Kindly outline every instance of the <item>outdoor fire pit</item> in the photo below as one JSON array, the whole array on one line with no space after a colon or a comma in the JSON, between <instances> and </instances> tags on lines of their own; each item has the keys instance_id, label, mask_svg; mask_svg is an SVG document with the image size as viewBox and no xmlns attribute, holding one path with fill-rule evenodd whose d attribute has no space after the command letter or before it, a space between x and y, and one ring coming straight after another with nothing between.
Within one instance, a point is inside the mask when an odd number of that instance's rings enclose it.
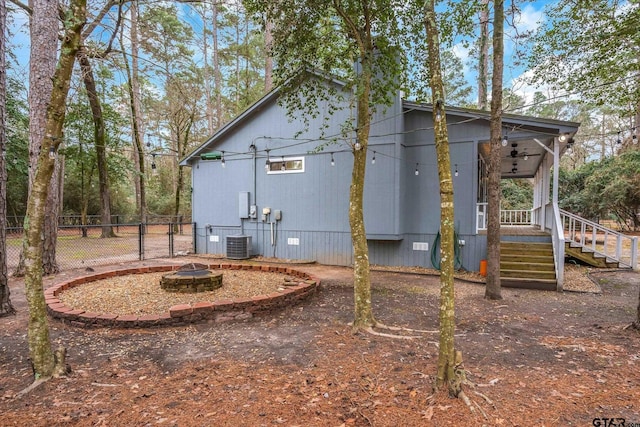
<instances>
[{"instance_id":1,"label":"outdoor fire pit","mask_svg":"<svg viewBox=\"0 0 640 427\"><path fill-rule=\"evenodd\" d=\"M160 285L163 290L170 292L192 293L212 291L222 286L223 273L215 273L208 269L207 265L196 263L190 263L182 266L177 270L163 276L160 281Z\"/></svg>"}]
</instances>

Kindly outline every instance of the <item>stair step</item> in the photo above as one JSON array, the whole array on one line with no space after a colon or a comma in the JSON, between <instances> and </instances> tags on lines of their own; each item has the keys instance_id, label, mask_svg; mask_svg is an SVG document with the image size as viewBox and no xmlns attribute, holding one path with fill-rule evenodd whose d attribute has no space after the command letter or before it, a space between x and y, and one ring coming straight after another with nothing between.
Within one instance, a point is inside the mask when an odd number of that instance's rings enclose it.
<instances>
[{"instance_id":1,"label":"stair step","mask_svg":"<svg viewBox=\"0 0 640 427\"><path fill-rule=\"evenodd\" d=\"M528 278L508 277L510 278L501 278L501 284L503 287L518 288L530 289L547 290L553 291L557 290L557 283L555 279L551 280L543 279L538 279L532 280Z\"/></svg>"},{"instance_id":2,"label":"stair step","mask_svg":"<svg viewBox=\"0 0 640 427\"><path fill-rule=\"evenodd\" d=\"M500 273L501 277L507 277L511 278L518 277L530 279L545 279L556 280L555 271L539 271L531 270L509 269L500 269Z\"/></svg>"},{"instance_id":3,"label":"stair step","mask_svg":"<svg viewBox=\"0 0 640 427\"><path fill-rule=\"evenodd\" d=\"M591 248L570 244L568 241L565 245L565 255L578 259L595 267L602 268L619 268L619 263L611 258L595 253Z\"/></svg>"},{"instance_id":4,"label":"stair step","mask_svg":"<svg viewBox=\"0 0 640 427\"><path fill-rule=\"evenodd\" d=\"M541 255L519 254L501 254L501 262L505 261L506 262L536 263L553 263L553 255Z\"/></svg>"},{"instance_id":5,"label":"stair step","mask_svg":"<svg viewBox=\"0 0 640 427\"><path fill-rule=\"evenodd\" d=\"M514 247L516 246L510 247L500 247L501 254L509 254L520 255L524 254L553 256L553 247Z\"/></svg>"},{"instance_id":6,"label":"stair step","mask_svg":"<svg viewBox=\"0 0 640 427\"><path fill-rule=\"evenodd\" d=\"M509 241L501 241L500 243L501 247L506 247L529 248L552 248L552 242L531 242Z\"/></svg>"},{"instance_id":7,"label":"stair step","mask_svg":"<svg viewBox=\"0 0 640 427\"><path fill-rule=\"evenodd\" d=\"M539 271L550 271L555 272L555 264L552 262L522 262L507 260L502 259L500 263L500 268L502 269L530 271L528 270Z\"/></svg>"}]
</instances>

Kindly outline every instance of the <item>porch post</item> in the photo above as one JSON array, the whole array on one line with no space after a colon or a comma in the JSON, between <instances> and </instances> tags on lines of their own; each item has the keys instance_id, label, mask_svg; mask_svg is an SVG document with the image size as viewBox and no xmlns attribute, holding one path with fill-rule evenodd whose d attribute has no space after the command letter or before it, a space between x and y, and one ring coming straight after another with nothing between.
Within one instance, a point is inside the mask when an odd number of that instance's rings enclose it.
<instances>
[{"instance_id":1,"label":"porch post","mask_svg":"<svg viewBox=\"0 0 640 427\"><path fill-rule=\"evenodd\" d=\"M559 174L560 156L560 145L557 138L558 137L554 138L553 167L553 177L552 198L553 205L557 205L558 201Z\"/></svg>"}]
</instances>

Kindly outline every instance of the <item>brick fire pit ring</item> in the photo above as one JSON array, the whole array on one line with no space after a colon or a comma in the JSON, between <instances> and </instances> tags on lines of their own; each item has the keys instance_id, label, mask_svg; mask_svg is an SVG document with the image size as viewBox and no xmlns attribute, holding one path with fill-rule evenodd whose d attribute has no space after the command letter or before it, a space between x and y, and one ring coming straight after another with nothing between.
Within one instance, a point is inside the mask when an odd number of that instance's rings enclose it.
<instances>
[{"instance_id":1,"label":"brick fire pit ring","mask_svg":"<svg viewBox=\"0 0 640 427\"><path fill-rule=\"evenodd\" d=\"M61 282L45 290L45 299L49 316L72 326L86 327L142 328L183 325L206 322L216 323L249 319L257 315L271 313L296 304L312 296L320 284L319 280L309 274L287 267L257 265L220 263L207 265L209 270L248 270L279 273L294 277L295 281L281 291L266 295L182 304L171 307L168 312L160 314L140 315L119 315L108 313L95 313L69 307L57 297L67 289L91 282L126 275L177 271L181 266L171 265L149 266L115 270L93 274Z\"/></svg>"}]
</instances>

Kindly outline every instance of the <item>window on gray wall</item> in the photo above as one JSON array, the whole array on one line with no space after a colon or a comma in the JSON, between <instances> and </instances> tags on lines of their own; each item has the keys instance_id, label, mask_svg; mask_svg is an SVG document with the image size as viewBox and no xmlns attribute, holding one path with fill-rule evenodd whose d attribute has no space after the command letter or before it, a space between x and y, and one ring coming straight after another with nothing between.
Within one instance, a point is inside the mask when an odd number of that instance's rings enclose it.
<instances>
[{"instance_id":1,"label":"window on gray wall","mask_svg":"<svg viewBox=\"0 0 640 427\"><path fill-rule=\"evenodd\" d=\"M271 158L267 172L269 174L304 173L304 157L285 157L278 160L277 158Z\"/></svg>"}]
</instances>

